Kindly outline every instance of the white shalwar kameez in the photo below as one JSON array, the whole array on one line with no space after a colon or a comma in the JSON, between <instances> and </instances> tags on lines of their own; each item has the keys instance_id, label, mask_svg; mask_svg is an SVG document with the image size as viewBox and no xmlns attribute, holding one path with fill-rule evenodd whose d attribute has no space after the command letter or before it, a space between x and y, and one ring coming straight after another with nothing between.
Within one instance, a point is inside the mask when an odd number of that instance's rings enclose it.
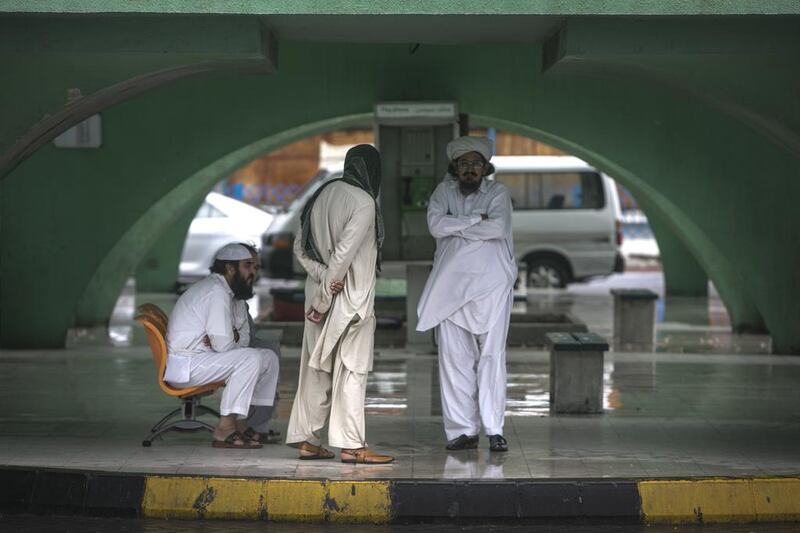
<instances>
[{"instance_id":1,"label":"white shalwar kameez","mask_svg":"<svg viewBox=\"0 0 800 533\"><path fill-rule=\"evenodd\" d=\"M320 313L327 313L323 322L318 324L305 320L298 387L287 430L286 444L306 442L320 446L320 433L329 414L328 442L333 447L353 449L366 447L364 406L367 374L372 368L375 324L374 309L377 250L375 231L375 201L366 191L344 182L329 184L320 194L311 210L310 221L312 235L325 264L312 260L302 247L300 236L295 239L294 253L308 274L305 286L306 313L312 307ZM344 280L344 289L334 297L330 292L331 282Z\"/></svg>"},{"instance_id":2,"label":"white shalwar kameez","mask_svg":"<svg viewBox=\"0 0 800 533\"><path fill-rule=\"evenodd\" d=\"M193 285L179 298L170 317L167 335L168 359L164 380L176 387L197 386L217 381L225 381L226 385L222 390L220 412L223 416L234 414L239 418L245 418L251 405L270 406L274 404L279 368L278 356L270 349L248 348L251 335L246 305L234 299L233 292L224 277L218 274L212 274ZM206 335L210 341L210 348L203 343ZM239 338L235 340L234 329L238 332Z\"/></svg>"},{"instance_id":3,"label":"white shalwar kameez","mask_svg":"<svg viewBox=\"0 0 800 533\"><path fill-rule=\"evenodd\" d=\"M482 422L486 435L502 434L506 399L506 342L517 272L513 251L510 195L503 184L483 178L479 189L466 196L460 192L458 180L448 175L432 194L427 215L429 230L437 242L432 271L428 279L418 307L418 331L425 331L438 326L439 363L444 424L447 438L451 440L461 435L479 435ZM489 215L487 220L482 219L481 214Z\"/></svg>"}]
</instances>

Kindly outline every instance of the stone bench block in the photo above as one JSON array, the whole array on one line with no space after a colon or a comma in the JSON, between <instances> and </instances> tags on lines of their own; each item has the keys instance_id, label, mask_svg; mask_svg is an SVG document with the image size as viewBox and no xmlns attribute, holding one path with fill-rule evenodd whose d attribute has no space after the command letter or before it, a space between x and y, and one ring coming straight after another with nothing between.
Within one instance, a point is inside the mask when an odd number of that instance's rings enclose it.
<instances>
[{"instance_id":1,"label":"stone bench block","mask_svg":"<svg viewBox=\"0 0 800 533\"><path fill-rule=\"evenodd\" d=\"M594 333L575 333L553 332L547 334L547 346L550 351L550 402L555 413L574 414L594 414L603 412L603 378L604 352L609 349L606 340Z\"/></svg>"},{"instance_id":2,"label":"stone bench block","mask_svg":"<svg viewBox=\"0 0 800 533\"><path fill-rule=\"evenodd\" d=\"M610 292L614 298L614 345L616 351L653 351L655 336L655 303L659 296L652 291L641 289L615 289Z\"/></svg>"}]
</instances>

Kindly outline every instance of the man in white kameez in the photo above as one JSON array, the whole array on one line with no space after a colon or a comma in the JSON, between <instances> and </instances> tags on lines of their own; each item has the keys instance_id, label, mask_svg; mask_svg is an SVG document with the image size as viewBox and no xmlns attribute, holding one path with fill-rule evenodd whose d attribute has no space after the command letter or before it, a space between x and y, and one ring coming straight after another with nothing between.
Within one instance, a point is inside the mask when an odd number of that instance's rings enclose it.
<instances>
[{"instance_id":1,"label":"man in white kameez","mask_svg":"<svg viewBox=\"0 0 800 533\"><path fill-rule=\"evenodd\" d=\"M263 447L259 441L263 437L246 423L251 406L273 406L279 370L278 358L272 350L249 348L251 332L247 314L247 307L238 302L252 298L257 263L248 248L234 242L225 246L217 254L209 276L191 286L178 300L170 317L167 335L168 358L164 380L177 387L201 386L216 381L225 381L220 404L220 421L214 432L212 446L219 448L253 449Z\"/></svg>"},{"instance_id":2,"label":"man in white kameez","mask_svg":"<svg viewBox=\"0 0 800 533\"><path fill-rule=\"evenodd\" d=\"M429 229L436 242L434 262L418 307L418 332L437 327L442 407L448 451L477 448L481 424L489 440L490 451L505 452L508 447L503 431L506 396L506 342L513 299L513 287L517 274L513 251L510 193L502 183L485 179L495 170L489 161L493 153L493 144L488 138L464 136L448 143L447 154L451 162L447 175L434 191L429 203L427 217Z\"/></svg>"},{"instance_id":3,"label":"man in white kameez","mask_svg":"<svg viewBox=\"0 0 800 533\"><path fill-rule=\"evenodd\" d=\"M305 288L306 311L298 387L288 426L286 443L299 449L300 459L330 459L335 455L321 445L320 432L329 416L328 443L340 449L341 462L378 464L392 462L394 457L378 454L369 448L366 441L364 408L367 374L372 369L375 322L374 303L376 276L384 233L381 213L377 202L380 189L380 155L373 146L359 145L349 150L345 158L343 178L323 185L305 205L301 218L301 234L295 239L294 254L308 273Z\"/></svg>"}]
</instances>

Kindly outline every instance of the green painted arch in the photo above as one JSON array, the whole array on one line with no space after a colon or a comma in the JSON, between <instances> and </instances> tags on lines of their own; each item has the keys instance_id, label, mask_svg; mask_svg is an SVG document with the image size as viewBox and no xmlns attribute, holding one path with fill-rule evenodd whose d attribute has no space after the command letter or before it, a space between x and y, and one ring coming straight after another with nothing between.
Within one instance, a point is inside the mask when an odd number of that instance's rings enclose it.
<instances>
[{"instance_id":1,"label":"green painted arch","mask_svg":"<svg viewBox=\"0 0 800 533\"><path fill-rule=\"evenodd\" d=\"M193 209L220 178L263 154L300 139L328 131L369 123L373 118L369 112L315 122L274 134L243 147L215 161L186 179L178 186L148 209L142 216L122 237L101 262L88 284L79 302L75 323L88 325L107 322L119 291L123 285L132 265L136 265L168 227L180 219L186 220L185 211ZM744 294L732 268L706 235L659 192L650 187L628 170L579 144L534 127L481 115L472 115L474 124L496 127L547 143L579 156L617 178L655 209L659 206L670 206L659 210L658 215L674 222L674 234L686 237L685 242L696 257L700 257L706 272L714 272L713 279L728 306L733 324L762 324L763 320L749 297ZM187 225L180 233L186 235Z\"/></svg>"},{"instance_id":2,"label":"green painted arch","mask_svg":"<svg viewBox=\"0 0 800 533\"><path fill-rule=\"evenodd\" d=\"M702 231L678 228L679 233L689 235L708 272L720 264L714 257L724 255L734 274L714 277L717 284L756 302L770 330L778 351L795 354L800 342L794 326L800 307L785 283L796 288L796 233L789 230L798 218L791 200L800 187L791 177L800 169L800 163L751 130L688 96L639 81L541 74L541 49L534 46L423 46L412 56L405 46L314 43L281 43L281 71L273 76L217 78L199 83L180 81L109 109L103 127L108 126L109 144L96 153L60 152L45 146L1 181L0 198L3 202L3 306L19 312L2 315L3 341L8 347L55 345L59 330L75 313L75 307L102 264L125 266L108 258L109 252L144 214L199 169L259 139L327 118L364 113L376 100L456 100L465 112L528 127L584 148L566 148L622 180L624 172L615 170L615 163L648 184L670 202L654 195L652 200L676 225L684 220L668 211L676 206ZM53 254L68 266L72 286L60 286L49 276L33 277L26 264L50 264ZM21 288L34 287L36 299L58 294L48 323L42 325L38 307L18 304L31 296ZM67 201L85 209L98 205L90 215L77 219L64 205ZM473 77L475 64L493 65L497 76ZM35 201L45 204L47 217L38 217L25 207ZM746 316L731 303L735 298L723 293L732 316ZM45 238L28 245L24 237L38 230ZM105 199L123 195L125 200L114 205ZM55 171L59 179L47 179Z\"/></svg>"},{"instance_id":3,"label":"green painted arch","mask_svg":"<svg viewBox=\"0 0 800 533\"><path fill-rule=\"evenodd\" d=\"M243 72L253 71L261 74L265 69L260 63L242 62L232 64L220 61L178 67L132 77L84 97L36 123L12 146L0 156L0 179L2 179L21 162L60 134L93 115L121 102L168 83L196 76L206 75L228 69L238 69Z\"/></svg>"},{"instance_id":4,"label":"green painted arch","mask_svg":"<svg viewBox=\"0 0 800 533\"><path fill-rule=\"evenodd\" d=\"M179 219L186 209L194 209L222 176L229 174L237 168L263 154L303 138L334 130L363 124L372 118L370 112L322 120L280 132L243 147L215 161L184 180L145 211L108 252L98 265L79 300L74 323L79 326L107 323L117 298L127 278L142 258L169 226Z\"/></svg>"},{"instance_id":5,"label":"green painted arch","mask_svg":"<svg viewBox=\"0 0 800 533\"><path fill-rule=\"evenodd\" d=\"M0 127L0 180L4 179L21 163L60 134L84 120L113 106L182 80L199 79L224 73L271 74L276 70L277 45L272 35L258 20L235 17L177 17L170 20L150 17L122 17L111 22L94 17L53 18L25 17L0 18L0 56L9 79L18 80L7 88L5 96L13 105L3 104L4 120ZM62 91L68 87L66 103ZM6 55L8 48L14 50L14 54Z\"/></svg>"},{"instance_id":6,"label":"green painted arch","mask_svg":"<svg viewBox=\"0 0 800 533\"><path fill-rule=\"evenodd\" d=\"M472 116L473 120L478 124L495 126L515 133L542 141L577 156L618 180L633 192L636 197L643 199L652 215L653 211L659 219L669 221L673 234L680 236L683 243L691 252L716 286L729 312L734 329L749 329L764 330L764 320L754 301L745 290L743 281L734 266L719 249L711 238L696 225L686 213L655 188L627 169L623 164L595 152L584 145L534 127L518 123L481 116Z\"/></svg>"},{"instance_id":7,"label":"green painted arch","mask_svg":"<svg viewBox=\"0 0 800 533\"><path fill-rule=\"evenodd\" d=\"M312 124L260 140L233 152L190 177L191 182L207 184L206 176L213 177L227 174L231 171L270 151L303 137L305 133L311 130L318 133L338 128L357 125L372 124L372 114L366 113L324 121L316 125ZM182 245L195 211L204 193L188 197L183 212L173 217L171 222L161 228L165 229L174 223L179 226L168 236L169 244L162 238L157 244L163 244L164 250L159 250L159 256L173 256L166 260L166 272L162 274L163 279L151 284L161 290L170 290L175 284ZM516 124L510 125L486 116L475 116L471 119L477 125L503 128L508 127L514 128L518 134L560 146L565 149L575 149L575 143L570 143L540 130L532 129ZM83 304L80 311L80 321L95 322L99 319L90 313L91 305ZM663 231L655 234L660 245L669 238L681 241L672 231L667 237ZM98 282L93 279L87 302L94 301L96 294L105 292L95 288ZM706 272L700 272L702 289L695 289L694 295L705 295ZM644 202L647 206L646 213L652 218L656 217L648 202ZM109 265L116 264L113 251L107 259ZM680 257L684 263L689 261L694 265L693 256L688 258ZM681 248L679 255L690 254L687 249ZM629 188L634 188L640 180L628 184ZM581 150L585 157L595 157L584 150ZM96 275L97 280L105 278L99 271ZM671 286L666 280L667 292L671 293ZM133 239L133 243L139 239L125 236L126 240ZM162 235L164 231L157 231L156 235ZM637 191L637 197L641 199L642 195ZM129 245L123 245L122 250L127 249ZM132 235L142 233L135 230ZM206 185L200 185L201 190Z\"/></svg>"}]
</instances>

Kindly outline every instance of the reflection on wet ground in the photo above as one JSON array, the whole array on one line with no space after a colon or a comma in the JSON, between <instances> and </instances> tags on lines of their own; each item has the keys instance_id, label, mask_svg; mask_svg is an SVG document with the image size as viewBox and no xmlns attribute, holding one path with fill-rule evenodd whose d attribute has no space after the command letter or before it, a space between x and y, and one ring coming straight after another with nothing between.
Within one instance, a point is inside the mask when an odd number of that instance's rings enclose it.
<instances>
[{"instance_id":1,"label":"reflection on wet ground","mask_svg":"<svg viewBox=\"0 0 800 533\"><path fill-rule=\"evenodd\" d=\"M656 303L656 352L673 353L691 353L764 354L770 352L770 339L767 335L736 334L731 332L728 314L714 287L710 285L709 298L663 297L663 278L660 271L641 271L628 273L586 283L572 285L565 290L529 290L527 302L515 302L514 313L556 314L566 313L585 323L590 330L613 341L613 299L609 292L613 289L624 288L650 289L660 295ZM120 295L107 333L103 330L74 330L69 343L76 346L108 343L118 347L145 344L143 333L132 320L137 302L153 301L170 311L177 296L170 294L136 294L134 281L130 280ZM548 416L550 412L549 393L549 361L523 363L510 360L507 365L508 379L507 414L515 416ZM409 369L406 361L383 361L369 377L366 404L368 414L402 414L408 410L408 394ZM272 305L271 288L300 288L300 281L261 279L255 296L249 303L252 315L259 321L269 321ZM617 407L619 394L612 383L616 365L606 362L604 376L604 408L613 410ZM296 385L297 369L285 367L282 373L281 394L287 401L282 404L287 418ZM405 292L405 279L380 279L377 294L394 298ZM441 415L438 399L438 373L435 367L426 367L423 372L430 380L432 404L430 414ZM640 367L642 375L656 375L649 362Z\"/></svg>"},{"instance_id":2,"label":"reflection on wet ground","mask_svg":"<svg viewBox=\"0 0 800 533\"><path fill-rule=\"evenodd\" d=\"M259 450L234 453L210 448L208 434L171 434L148 449L139 446L149 427L176 404L159 390L153 377L152 361L146 346L129 348L75 347L63 351L29 352L4 351L0 356L0 425L0 465L100 470L104 471L332 479L547 478L646 478L693 476L752 476L797 475L800 471L797 443L800 433L800 358L786 356L717 354L608 353L605 368L605 415L552 415L549 410L548 353L523 349L509 350L509 401L505 429L511 451L499 456L489 453L483 436L478 450L454 454L445 452L436 357L393 349L376 352L375 371L369 378L367 428L370 445L397 456L396 464L378 467L344 465L336 461L297 461L294 450L278 445ZM276 429L285 431L299 371L299 349L288 349L283 352ZM219 397L211 396L203 402L216 406Z\"/></svg>"},{"instance_id":3,"label":"reflection on wet ground","mask_svg":"<svg viewBox=\"0 0 800 533\"><path fill-rule=\"evenodd\" d=\"M800 358L768 355L769 338L729 333L726 316L718 299L666 301L659 315L657 353L606 353L604 372L604 415L570 416L551 414L549 404L549 356L545 351L514 347L508 351L508 400L505 433L512 451L500 457L489 454L485 437L478 450L453 455L444 450L437 358L400 349L378 349L367 389L367 425L370 444L397 457L397 463L382 467L347 466L335 461L298 461L290 448L279 446L235 454L210 448L208 434L170 435L146 449L139 446L149 427L174 406L174 400L161 393L153 377L152 362L142 329L131 320L136 304L149 300L171 310L176 295L137 294L130 285L120 298L110 330L74 330L67 351L0 351L0 424L0 464L131 472L338 479L539 478L657 478L661 477L798 475L800 467L796 444L800 435ZM620 283L645 285L658 292L661 274L645 272L557 291L529 292L528 311L570 312L599 334L610 337L612 324L610 288ZM275 428L285 431L297 383L300 349L287 346L283 351ZM259 317L269 312L269 284L259 286ZM214 406L219 399L213 396L203 401Z\"/></svg>"}]
</instances>

